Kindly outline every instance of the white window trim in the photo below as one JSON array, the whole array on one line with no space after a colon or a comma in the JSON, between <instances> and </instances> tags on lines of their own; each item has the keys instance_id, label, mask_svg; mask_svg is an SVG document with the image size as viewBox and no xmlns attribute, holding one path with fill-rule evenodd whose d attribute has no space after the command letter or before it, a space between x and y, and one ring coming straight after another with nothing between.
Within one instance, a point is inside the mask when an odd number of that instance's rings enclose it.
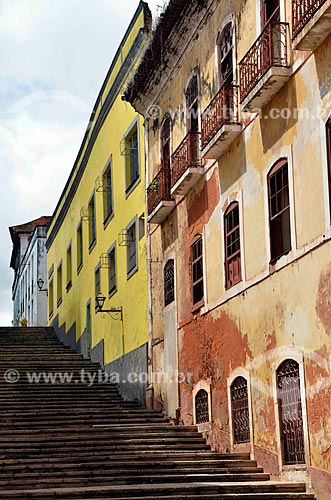
<instances>
[{"instance_id":1,"label":"white window trim","mask_svg":"<svg viewBox=\"0 0 331 500\"><path fill-rule=\"evenodd\" d=\"M233 432L232 408L231 393L231 386L234 380L238 377L243 377L247 382L248 403L249 415L250 443L242 443L245 444L250 445L250 451L252 459L254 459L254 443L253 420L252 400L251 391L251 383L250 372L246 368L242 367L238 367L229 375L227 382L228 408L229 414L230 447L233 453L235 448L242 445L234 443Z\"/></svg>"},{"instance_id":2,"label":"white window trim","mask_svg":"<svg viewBox=\"0 0 331 500\"><path fill-rule=\"evenodd\" d=\"M233 12L224 19L219 28L216 40L215 51L215 62L216 74L218 86L218 91L223 83L220 81L219 66L220 60L219 41L222 33L224 29L228 24L232 24L232 31L233 53L233 75L234 79L233 84L236 85L238 80L237 71L237 64L236 41L236 25L234 21L235 17Z\"/></svg>"},{"instance_id":3,"label":"white window trim","mask_svg":"<svg viewBox=\"0 0 331 500\"><path fill-rule=\"evenodd\" d=\"M292 147L290 146L283 146L274 153L269 160L263 174L264 184L264 204L265 208L264 212L265 218L265 228L267 264L270 270L271 253L270 244L269 202L268 179L268 174L275 163L283 158L287 158L288 170L289 193L290 213L290 224L291 246L291 250L286 254L277 259L277 260L272 266L273 270L276 271L282 268L296 258L297 254L297 242L295 214L294 180L293 170Z\"/></svg>"},{"instance_id":4,"label":"white window trim","mask_svg":"<svg viewBox=\"0 0 331 500\"><path fill-rule=\"evenodd\" d=\"M242 190L241 190L228 196L222 206L222 241L223 267L223 271L224 277L223 282L224 296L227 300L235 295L246 286L246 272L245 263L244 228L243 205L243 194ZM237 202L239 206L240 242L241 271L241 281L235 285L227 289L225 285L225 258L226 254L225 243L225 234L224 219L225 213L232 202Z\"/></svg>"},{"instance_id":5,"label":"white window trim","mask_svg":"<svg viewBox=\"0 0 331 500\"><path fill-rule=\"evenodd\" d=\"M306 392L305 384L304 361L303 352L297 348L291 346L277 349L277 360L275 359L272 364L273 379L273 387L274 409L276 428L276 439L278 460L279 470L284 473L293 469L302 469L306 470L310 465L309 437L308 428L307 415ZM299 366L300 388L300 393L302 409L304 439L305 457L305 464L291 465L284 465L282 455L281 432L279 418L279 414L277 388L277 370L281 363L287 359L291 359L297 362Z\"/></svg>"},{"instance_id":6,"label":"white window trim","mask_svg":"<svg viewBox=\"0 0 331 500\"><path fill-rule=\"evenodd\" d=\"M201 106L201 83L199 70L198 68L194 68L190 73L188 79L187 77L183 98L185 114L184 122L185 124L185 129L184 127L185 132L184 137L188 134L187 121L188 112L186 95L188 87L194 76L197 76L198 88L198 130L201 131L201 115L202 111ZM178 145L180 144L179 142Z\"/></svg>"},{"instance_id":7,"label":"white window trim","mask_svg":"<svg viewBox=\"0 0 331 500\"><path fill-rule=\"evenodd\" d=\"M202 389L206 391L208 395L208 404L209 422L212 422L212 415L211 394L211 384L210 379L204 379L199 381L198 381L196 385L194 387L192 392L193 402L193 411L194 425L204 425L202 424L197 424L196 421L195 396L196 398L197 393Z\"/></svg>"}]
</instances>

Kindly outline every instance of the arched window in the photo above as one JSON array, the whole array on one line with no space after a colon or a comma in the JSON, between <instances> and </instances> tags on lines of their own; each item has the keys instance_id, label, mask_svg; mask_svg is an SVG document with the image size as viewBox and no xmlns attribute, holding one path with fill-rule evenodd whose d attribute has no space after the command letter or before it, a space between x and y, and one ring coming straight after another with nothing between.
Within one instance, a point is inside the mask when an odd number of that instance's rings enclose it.
<instances>
[{"instance_id":1,"label":"arched window","mask_svg":"<svg viewBox=\"0 0 331 500\"><path fill-rule=\"evenodd\" d=\"M203 272L203 252L202 235L197 235L191 247L191 268L192 290L192 298L193 306L199 306L203 301L204 295Z\"/></svg>"},{"instance_id":2,"label":"arched window","mask_svg":"<svg viewBox=\"0 0 331 500\"><path fill-rule=\"evenodd\" d=\"M171 124L171 120L169 116L165 118L162 128L161 137L161 151L162 167L165 169L170 169L170 146Z\"/></svg>"},{"instance_id":3,"label":"arched window","mask_svg":"<svg viewBox=\"0 0 331 500\"><path fill-rule=\"evenodd\" d=\"M198 82L198 78L195 74L191 79L187 87L186 94L185 92L186 98L187 120L187 132L197 132L199 129L198 114L199 116L199 101Z\"/></svg>"},{"instance_id":4,"label":"arched window","mask_svg":"<svg viewBox=\"0 0 331 500\"><path fill-rule=\"evenodd\" d=\"M168 260L164 268L164 302L165 306L166 306L174 301L175 297L175 291L174 284L175 286L174 273L174 261L175 260L172 259Z\"/></svg>"},{"instance_id":5,"label":"arched window","mask_svg":"<svg viewBox=\"0 0 331 500\"><path fill-rule=\"evenodd\" d=\"M248 393L247 382L245 378L239 375L231 384L231 406L232 414L233 436L235 444L250 442L249 414L248 399Z\"/></svg>"},{"instance_id":6,"label":"arched window","mask_svg":"<svg viewBox=\"0 0 331 500\"><path fill-rule=\"evenodd\" d=\"M296 464L301 464L305 463L303 422L300 384L299 365L295 360L287 359L277 368L277 391L281 441L283 463L287 465Z\"/></svg>"},{"instance_id":7,"label":"arched window","mask_svg":"<svg viewBox=\"0 0 331 500\"><path fill-rule=\"evenodd\" d=\"M205 422L209 422L209 414L208 395L207 391L203 389L200 389L197 393L195 397L195 408L196 424L205 423Z\"/></svg>"},{"instance_id":8,"label":"arched window","mask_svg":"<svg viewBox=\"0 0 331 500\"><path fill-rule=\"evenodd\" d=\"M290 208L289 191L288 163L286 158L282 158L274 165L268 175L268 190L269 212L270 240L271 262L275 261L283 255L287 253L291 250Z\"/></svg>"},{"instance_id":9,"label":"arched window","mask_svg":"<svg viewBox=\"0 0 331 500\"><path fill-rule=\"evenodd\" d=\"M233 202L227 209L224 216L225 251L225 278L226 288L229 288L241 281L241 263L240 240L240 231L239 208L238 202Z\"/></svg>"},{"instance_id":10,"label":"arched window","mask_svg":"<svg viewBox=\"0 0 331 500\"><path fill-rule=\"evenodd\" d=\"M228 23L225 27L219 37L217 45L218 45L219 56L218 61L219 80L220 86L227 84L232 85L234 80L233 63L233 30L232 23Z\"/></svg>"}]
</instances>

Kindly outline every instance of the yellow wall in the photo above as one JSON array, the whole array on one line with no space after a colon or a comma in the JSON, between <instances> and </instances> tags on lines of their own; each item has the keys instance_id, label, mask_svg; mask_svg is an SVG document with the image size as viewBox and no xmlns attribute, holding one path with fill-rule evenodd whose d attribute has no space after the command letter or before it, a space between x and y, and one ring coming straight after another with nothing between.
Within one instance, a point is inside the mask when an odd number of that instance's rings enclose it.
<instances>
[{"instance_id":1,"label":"yellow wall","mask_svg":"<svg viewBox=\"0 0 331 500\"><path fill-rule=\"evenodd\" d=\"M146 244L145 235L138 242L138 271L127 280L126 265L127 246L119 246L119 235L133 218L137 216L137 230L139 217L145 214L145 164L142 120L130 105L121 100L121 91L127 82L123 81L115 100L98 134L89 157L85 170L62 223L48 251L48 270L54 263L54 270L62 258L63 264L63 283L62 302L58 307L54 298L54 314L49 318L50 325L57 316L59 327L65 325L66 333L75 324L77 341L86 328L86 302L91 300L92 332L92 348L104 339L104 363L108 363L131 351L147 342L147 301ZM112 162L112 179L114 216L104 229L103 192L95 192L96 226L96 243L90 253L88 247L88 230L89 222L83 220L83 267L77 274L77 252L76 231L81 218L81 208L87 206L92 193L95 189L95 181L101 174L111 156ZM106 252L116 241L116 252L117 292L108 300L108 268L101 268L101 293L107 297L103 308L123 306L123 322L112 319L109 314L95 314L95 288L94 271L100 260L100 255ZM121 153L121 142L127 130L135 120L138 120L140 163L140 181L132 192L126 197L125 190L125 157ZM122 58L126 56L144 23L143 11L141 11L135 22L110 75L106 83L102 98L104 102L118 71L122 65ZM87 144L85 144L82 154L74 168L67 190L63 193L47 235L51 234L70 187L74 181ZM66 291L66 250L70 242L72 243L72 288ZM90 137L98 117L98 112L89 135ZM54 290L56 290L56 273L54 273ZM99 103L97 108L99 113L102 108Z\"/></svg>"}]
</instances>

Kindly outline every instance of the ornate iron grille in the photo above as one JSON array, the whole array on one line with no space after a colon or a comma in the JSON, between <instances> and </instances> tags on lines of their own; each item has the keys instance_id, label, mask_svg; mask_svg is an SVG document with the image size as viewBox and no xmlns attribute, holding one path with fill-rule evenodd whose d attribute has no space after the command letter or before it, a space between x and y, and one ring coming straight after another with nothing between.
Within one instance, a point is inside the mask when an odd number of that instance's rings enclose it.
<instances>
[{"instance_id":1,"label":"ornate iron grille","mask_svg":"<svg viewBox=\"0 0 331 500\"><path fill-rule=\"evenodd\" d=\"M233 382L231 386L231 399L232 415L233 429L234 443L236 444L248 442L250 441L249 416L248 395L247 382L244 377L237 377Z\"/></svg>"},{"instance_id":2,"label":"ornate iron grille","mask_svg":"<svg viewBox=\"0 0 331 500\"><path fill-rule=\"evenodd\" d=\"M148 214L150 215L160 202L164 200L171 200L170 189L170 169L161 168L156 176L152 181L147 189L147 198Z\"/></svg>"},{"instance_id":3,"label":"ornate iron grille","mask_svg":"<svg viewBox=\"0 0 331 500\"><path fill-rule=\"evenodd\" d=\"M171 157L172 170L171 171L171 186L173 187L180 178L188 168L192 167L196 167L201 165L200 156L200 132L190 131L185 137Z\"/></svg>"},{"instance_id":4,"label":"ornate iron grille","mask_svg":"<svg viewBox=\"0 0 331 500\"><path fill-rule=\"evenodd\" d=\"M310 20L319 9L327 0L292 0L292 37L295 38L304 27Z\"/></svg>"},{"instance_id":5,"label":"ornate iron grille","mask_svg":"<svg viewBox=\"0 0 331 500\"><path fill-rule=\"evenodd\" d=\"M174 261L175 260L171 259L166 263L164 270L164 297L165 307L169 304L174 301L175 297L174 278Z\"/></svg>"},{"instance_id":6,"label":"ornate iron grille","mask_svg":"<svg viewBox=\"0 0 331 500\"><path fill-rule=\"evenodd\" d=\"M239 64L241 101L245 99L249 93L263 76L272 66L284 67L288 67L288 23L284 23L271 21L266 26L261 34Z\"/></svg>"},{"instance_id":7,"label":"ornate iron grille","mask_svg":"<svg viewBox=\"0 0 331 500\"><path fill-rule=\"evenodd\" d=\"M218 93L201 115L201 136L202 150L219 130L224 125L238 123L238 86L224 84Z\"/></svg>"},{"instance_id":8,"label":"ornate iron grille","mask_svg":"<svg viewBox=\"0 0 331 500\"><path fill-rule=\"evenodd\" d=\"M204 389L200 389L197 393L195 397L195 407L196 423L198 424L202 423L209 422L209 414L208 397L208 393Z\"/></svg>"},{"instance_id":9,"label":"ornate iron grille","mask_svg":"<svg viewBox=\"0 0 331 500\"><path fill-rule=\"evenodd\" d=\"M299 367L298 363L290 359L286 359L280 366L277 371L277 380L278 400L279 414L284 464L288 465L293 464L300 464L305 463L303 426L302 409L300 387Z\"/></svg>"}]
</instances>

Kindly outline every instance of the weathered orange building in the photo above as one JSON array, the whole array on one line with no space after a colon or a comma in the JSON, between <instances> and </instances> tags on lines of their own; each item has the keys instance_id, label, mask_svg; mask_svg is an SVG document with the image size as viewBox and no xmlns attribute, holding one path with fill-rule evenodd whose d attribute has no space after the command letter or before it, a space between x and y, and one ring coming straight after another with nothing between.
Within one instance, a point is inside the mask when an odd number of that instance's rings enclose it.
<instances>
[{"instance_id":1,"label":"weathered orange building","mask_svg":"<svg viewBox=\"0 0 331 500\"><path fill-rule=\"evenodd\" d=\"M248 450L266 470L279 477L307 480L319 500L329 499L331 494L331 421L330 396L331 312L330 303L331 281L330 171L331 157L331 0L249 0L243 1L171 0L156 27L152 41L124 97L145 117L145 140L148 152L148 255L150 286L149 377L149 400L154 407L162 407L170 416L186 424L197 423L218 451Z\"/></svg>"}]
</instances>

